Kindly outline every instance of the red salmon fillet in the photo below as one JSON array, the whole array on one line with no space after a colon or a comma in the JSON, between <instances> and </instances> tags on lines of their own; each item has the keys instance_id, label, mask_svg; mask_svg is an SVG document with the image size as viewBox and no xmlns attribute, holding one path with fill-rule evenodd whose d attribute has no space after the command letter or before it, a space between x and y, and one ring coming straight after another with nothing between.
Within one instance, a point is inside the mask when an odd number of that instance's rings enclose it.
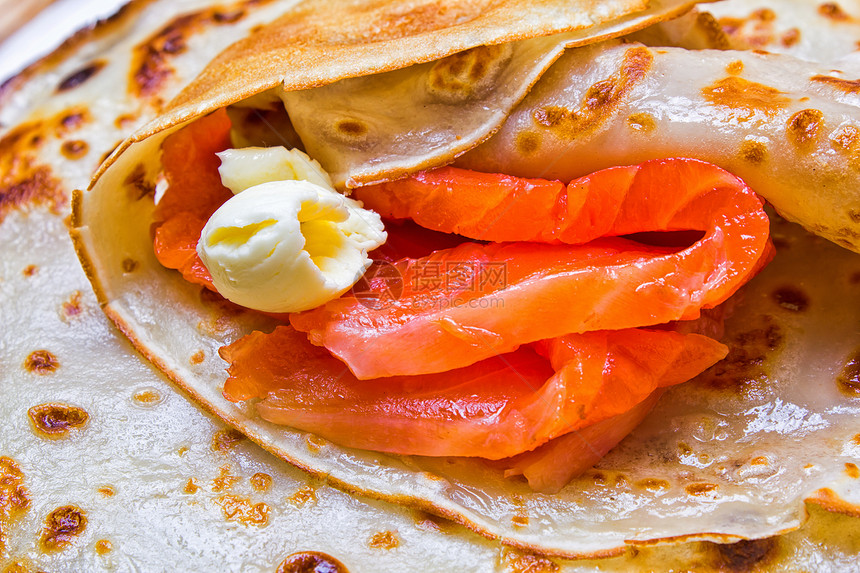
<instances>
[{"instance_id":1,"label":"red salmon fillet","mask_svg":"<svg viewBox=\"0 0 860 573\"><path fill-rule=\"evenodd\" d=\"M624 413L646 399L655 389L684 382L723 358L728 350L721 344L702 335L640 329L592 332L540 343L537 353L528 347L446 373L360 381L324 349L312 346L302 334L285 325L268 334L255 332L222 349L221 356L231 364L224 394L230 400L265 398L256 407L265 420L312 432L344 446L403 454L435 456L475 456L500 460L535 448L556 437Z\"/></svg>"},{"instance_id":2,"label":"red salmon fillet","mask_svg":"<svg viewBox=\"0 0 860 573\"><path fill-rule=\"evenodd\" d=\"M446 168L359 194L365 202L391 216L410 216L436 230L455 231L472 238L519 242L462 245L415 260L402 260L395 264L403 276L403 291L398 300L380 309L347 295L310 311L291 316L291 324L344 361L359 379L442 372L514 350L523 344L576 332L637 327L696 318L702 308L711 308L728 298L772 257L768 223L761 200L740 180L717 167L697 160L672 159L648 161L638 166L606 169L565 185L522 183L518 178ZM650 231L704 230L704 236L686 249L654 247L619 238L600 238ZM400 185L405 187L402 209L390 200L373 200L378 195L395 196ZM535 200L544 210L517 209L521 197ZM455 223L464 204L473 215L462 224ZM481 215L480 201L474 198L484 190L490 199ZM506 192L514 208L499 210ZM440 288L423 288L430 276ZM425 189L429 198L415 199ZM488 224L503 219L504 225Z\"/></svg>"}]
</instances>

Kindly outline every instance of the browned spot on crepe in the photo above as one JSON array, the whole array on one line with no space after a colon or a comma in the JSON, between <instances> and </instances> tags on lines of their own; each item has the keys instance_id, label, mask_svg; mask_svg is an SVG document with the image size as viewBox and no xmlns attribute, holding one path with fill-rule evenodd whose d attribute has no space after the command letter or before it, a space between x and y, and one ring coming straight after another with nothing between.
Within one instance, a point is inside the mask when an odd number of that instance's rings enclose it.
<instances>
[{"instance_id":1,"label":"browned spot on crepe","mask_svg":"<svg viewBox=\"0 0 860 573\"><path fill-rule=\"evenodd\" d=\"M56 371L60 365L59 361L55 355L49 351L43 350L36 350L29 354L24 363L24 368L29 372L41 375L50 374Z\"/></svg>"},{"instance_id":2,"label":"browned spot on crepe","mask_svg":"<svg viewBox=\"0 0 860 573\"><path fill-rule=\"evenodd\" d=\"M789 120L786 129L790 141L799 149L809 149L811 145L818 139L821 128L823 125L823 114L820 110L812 109L805 109L794 113Z\"/></svg>"},{"instance_id":3,"label":"browned spot on crepe","mask_svg":"<svg viewBox=\"0 0 860 573\"><path fill-rule=\"evenodd\" d=\"M770 118L789 105L791 100L783 95L783 92L771 87L735 76L730 76L720 80L702 90L703 98L713 105L730 109L733 117L739 121L747 121L760 114Z\"/></svg>"},{"instance_id":4,"label":"browned spot on crepe","mask_svg":"<svg viewBox=\"0 0 860 573\"><path fill-rule=\"evenodd\" d=\"M252 0L247 0L228 7L217 7L181 15L175 18L134 49L132 72L129 82L129 92L142 97L153 98L160 94L175 70L172 65L173 58L187 51L190 37L215 25L235 23L246 15L242 6Z\"/></svg>"},{"instance_id":5,"label":"browned spot on crepe","mask_svg":"<svg viewBox=\"0 0 860 573\"><path fill-rule=\"evenodd\" d=\"M225 518L229 521L235 521L247 526L256 526L261 527L267 525L270 508L266 503L252 503L250 499L235 495L225 494L216 499L215 503L221 507Z\"/></svg>"},{"instance_id":6,"label":"browned spot on crepe","mask_svg":"<svg viewBox=\"0 0 860 573\"><path fill-rule=\"evenodd\" d=\"M860 93L860 79L856 80L851 80L839 78L831 76L821 75L817 75L810 78L812 81L822 83L847 94L855 94Z\"/></svg>"},{"instance_id":7,"label":"browned spot on crepe","mask_svg":"<svg viewBox=\"0 0 860 573\"><path fill-rule=\"evenodd\" d=\"M59 84L57 88L58 92L68 91L83 84L103 69L107 62L103 60L97 60L88 64L65 77Z\"/></svg>"},{"instance_id":8,"label":"browned spot on crepe","mask_svg":"<svg viewBox=\"0 0 860 573\"><path fill-rule=\"evenodd\" d=\"M276 573L348 573L347 569L339 560L325 553L314 551L304 551L290 554L277 568Z\"/></svg>"},{"instance_id":9,"label":"browned spot on crepe","mask_svg":"<svg viewBox=\"0 0 860 573\"><path fill-rule=\"evenodd\" d=\"M28 411L28 415L36 432L46 438L64 438L73 430L80 429L87 423L89 416L87 412L81 408L58 402L52 402L31 407Z\"/></svg>"},{"instance_id":10,"label":"browned spot on crepe","mask_svg":"<svg viewBox=\"0 0 860 573\"><path fill-rule=\"evenodd\" d=\"M400 540L396 533L392 531L382 531L374 534L369 542L369 547L376 549L392 550L400 545Z\"/></svg>"},{"instance_id":11,"label":"browned spot on crepe","mask_svg":"<svg viewBox=\"0 0 860 573\"><path fill-rule=\"evenodd\" d=\"M85 512L77 507L70 505L57 508L46 517L40 540L40 545L44 551L51 552L63 549L72 543L87 527L87 520Z\"/></svg>"},{"instance_id":12,"label":"browned spot on crepe","mask_svg":"<svg viewBox=\"0 0 860 573\"><path fill-rule=\"evenodd\" d=\"M17 462L10 457L4 456L0 458L0 555L4 551L7 538L12 525L24 512L30 505L30 495L28 490L24 485L24 475Z\"/></svg>"},{"instance_id":13,"label":"browned spot on crepe","mask_svg":"<svg viewBox=\"0 0 860 573\"><path fill-rule=\"evenodd\" d=\"M586 92L578 109L569 109L557 106L548 106L535 110L533 117L536 125L550 130L559 138L571 140L589 135L597 130L608 120L635 85L642 81L652 66L654 56L649 49L642 47L634 47L626 50L619 70L608 79L595 83Z\"/></svg>"}]
</instances>

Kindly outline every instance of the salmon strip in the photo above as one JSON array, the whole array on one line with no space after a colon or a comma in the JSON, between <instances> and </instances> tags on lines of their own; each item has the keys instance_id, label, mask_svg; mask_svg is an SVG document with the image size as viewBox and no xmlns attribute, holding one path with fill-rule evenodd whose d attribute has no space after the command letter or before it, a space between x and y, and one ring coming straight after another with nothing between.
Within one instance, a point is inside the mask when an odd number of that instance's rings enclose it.
<instances>
[{"instance_id":1,"label":"salmon strip","mask_svg":"<svg viewBox=\"0 0 860 573\"><path fill-rule=\"evenodd\" d=\"M361 193L360 198L390 216L409 216L435 230L454 231L473 238L518 242L467 243L417 259L404 259L393 264L402 278L402 293L389 305L379 308L349 295L289 318L292 325L341 359L359 379L443 372L516 350L520 345L571 333L639 327L697 318L701 309L716 306L731 295L772 257L768 223L761 200L740 180L713 165L690 159L653 160L637 166L608 169L563 185L445 168ZM645 245L618 236L641 232L703 230L702 238L684 249ZM541 208L521 210L518 205L533 201ZM398 184L407 187L396 200L375 197L398 197ZM487 197L486 209L479 207L483 196ZM423 188L428 199L416 198ZM405 210L413 199L417 206Z\"/></svg>"},{"instance_id":2,"label":"salmon strip","mask_svg":"<svg viewBox=\"0 0 860 573\"><path fill-rule=\"evenodd\" d=\"M161 264L167 268L179 270L185 279L215 291L210 275L197 254L196 247L202 230L208 219L233 193L222 185L218 168L221 162L216 153L231 147L230 136L231 124L225 110L221 109L192 123L166 138L163 144L162 165L168 188L156 206L153 227L153 241L155 254Z\"/></svg>"},{"instance_id":3,"label":"salmon strip","mask_svg":"<svg viewBox=\"0 0 860 573\"><path fill-rule=\"evenodd\" d=\"M265 420L312 432L341 445L400 454L435 456L476 456L491 459L505 458L533 449L556 437L631 410L657 389L683 382L725 357L727 347L702 335L640 329L594 332L541 343L536 351L528 347L443 374L359 381L342 364L323 349L311 345L301 333L282 325L269 334L253 333L222 349L221 356L230 363L228 380L223 395L233 401L261 397L256 409Z\"/></svg>"},{"instance_id":4,"label":"salmon strip","mask_svg":"<svg viewBox=\"0 0 860 573\"><path fill-rule=\"evenodd\" d=\"M535 450L520 454L493 464L503 469L505 478L522 475L526 479L533 490L543 493L556 493L574 478L579 476L598 462L640 424L645 417L651 412L664 390L659 388L647 398L626 412L560 436L544 444Z\"/></svg>"}]
</instances>

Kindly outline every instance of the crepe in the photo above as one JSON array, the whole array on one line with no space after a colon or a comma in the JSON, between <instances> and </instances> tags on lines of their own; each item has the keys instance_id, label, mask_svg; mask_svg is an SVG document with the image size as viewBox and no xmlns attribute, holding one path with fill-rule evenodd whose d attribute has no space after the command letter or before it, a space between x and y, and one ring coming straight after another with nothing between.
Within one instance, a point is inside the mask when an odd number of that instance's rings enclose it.
<instances>
[{"instance_id":1,"label":"crepe","mask_svg":"<svg viewBox=\"0 0 860 573\"><path fill-rule=\"evenodd\" d=\"M833 3L819 3L791 0L775 2L766 0L742 3L733 1L715 3L704 10L715 17L728 36L729 44L732 48L745 50L754 49L777 53L789 54L804 60L823 62L834 62L852 55L856 50L856 41L860 27L860 6L856 1L850 0Z\"/></svg>"},{"instance_id":2,"label":"crepe","mask_svg":"<svg viewBox=\"0 0 860 573\"><path fill-rule=\"evenodd\" d=\"M10 299L18 300L4 330L4 363L13 365L3 376L4 419L16 420L12 431L2 433L2 453L15 460L31 499L29 507L9 513L5 560L55 570L98 570L113 565L121 570L215 567L272 570L287 553L314 548L336 556L353 571L363 567L445 569L466 564L471 570L522 570L563 566L570 570L690 567L699 569L827 562L835 569L849 565L856 556L854 521L813 511L813 521L799 533L764 542L722 547L699 542L669 549L642 548L610 561L566 563L527 555L483 539L445 521L379 502L362 501L312 480L246 442L231 448L232 436L204 417L125 347L100 314L72 255L62 220L68 211L63 194L84 185L89 172L125 129L114 124L116 118L94 115L79 139L88 143L87 165L67 160L58 149L70 136L54 123L41 123L45 146L14 157L34 157L30 166L46 166L57 183L58 196L27 196L8 211L1 227L6 245L28 245L26 262L9 259L3 277ZM86 67L92 50L123 38L110 61L125 72L129 47L164 27L164 5L154 3L132 27L133 10L98 29L104 40L91 36L10 84L2 111L4 124L14 125L31 118L61 116L73 104L97 101L102 109L141 110L138 121L151 116L183 79L180 73L141 105L137 97L109 91L118 71L107 67L65 95L55 96L52 88ZM47 442L33 434L22 412L48 401L69 401L89 411L89 420L65 440ZM851 477L833 481L834 467L857 454L841 435L813 433L830 455L808 491L819 483L832 485L832 492L819 491L819 501L849 511ZM49 555L38 545L45 517L59 506L78 506L88 516L87 527ZM530 509L547 498L499 498L500 523L510 525L501 534L515 544L514 536L541 518ZM601 469L589 474L594 492L614 487L627 496L622 480L608 481ZM45 171L17 171L4 164L3 171L15 185L45 176ZM839 255L821 261L821 250L806 255L840 277L855 271L839 268ZM336 452L330 445L321 445L322 458L362 463L361 454ZM198 54L192 51L171 61L171 69L192 72ZM416 473L401 470L416 460L399 460L388 476L402 476L408 488ZM687 472L702 462L682 452L675 463ZM67 468L80 466L83 451L88 469L70 482ZM795 244L819 243L788 225L786 234L798 234ZM804 513L792 500L787 505L796 525ZM766 483L768 477L746 471L737 476ZM262 502L270 508L266 525L253 523L263 512ZM232 26L220 25L217 34L226 43ZM810 428L781 427L789 438ZM273 477L272 489L254 489L267 481L259 472ZM42 352L27 360L39 348L58 358L58 367ZM131 275L142 269L130 260L125 268ZM459 485L458 500L475 493ZM224 311L217 303L210 303L215 317ZM760 297L769 302L769 286L765 285ZM834 456L834 440L846 448ZM829 289L819 300L832 303ZM17 472L5 471L13 486ZM137 531L148 531L148 539L142 542ZM776 275L777 282L793 280L786 275ZM206 548L189 555L188 547L202 547ZM198 305L198 292L187 299ZM201 17L183 21L215 21ZM851 258L841 265L852 270ZM833 530L845 535L834 540Z\"/></svg>"}]
</instances>

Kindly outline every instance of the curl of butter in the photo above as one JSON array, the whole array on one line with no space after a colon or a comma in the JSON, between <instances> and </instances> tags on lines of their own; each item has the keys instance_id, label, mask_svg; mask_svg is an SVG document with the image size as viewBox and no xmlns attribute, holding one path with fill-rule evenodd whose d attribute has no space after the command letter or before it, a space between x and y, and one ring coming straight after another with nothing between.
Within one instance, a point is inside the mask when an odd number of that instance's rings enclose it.
<instances>
[{"instance_id":1,"label":"curl of butter","mask_svg":"<svg viewBox=\"0 0 860 573\"><path fill-rule=\"evenodd\" d=\"M288 180L305 180L330 190L335 191L332 182L328 174L319 163L298 149L289 149L279 147L249 147L238 149L228 149L217 154L221 161L219 168L222 184L236 194L256 185L268 182Z\"/></svg>"},{"instance_id":2,"label":"curl of butter","mask_svg":"<svg viewBox=\"0 0 860 573\"><path fill-rule=\"evenodd\" d=\"M230 170L237 165L229 155L222 167L234 178L222 176L225 185L236 193L212 215L202 231L196 250L212 276L214 286L222 296L240 305L266 312L296 312L316 307L343 294L359 279L372 262L366 252L383 244L387 237L379 215L363 208L362 203L339 194L330 187L305 180L287 180L283 173L283 164L273 161L268 177L278 177L282 179L245 186L258 178L257 168L265 170L263 158L251 168L243 163L241 170ZM319 165L308 158L306 163Z\"/></svg>"}]
</instances>

